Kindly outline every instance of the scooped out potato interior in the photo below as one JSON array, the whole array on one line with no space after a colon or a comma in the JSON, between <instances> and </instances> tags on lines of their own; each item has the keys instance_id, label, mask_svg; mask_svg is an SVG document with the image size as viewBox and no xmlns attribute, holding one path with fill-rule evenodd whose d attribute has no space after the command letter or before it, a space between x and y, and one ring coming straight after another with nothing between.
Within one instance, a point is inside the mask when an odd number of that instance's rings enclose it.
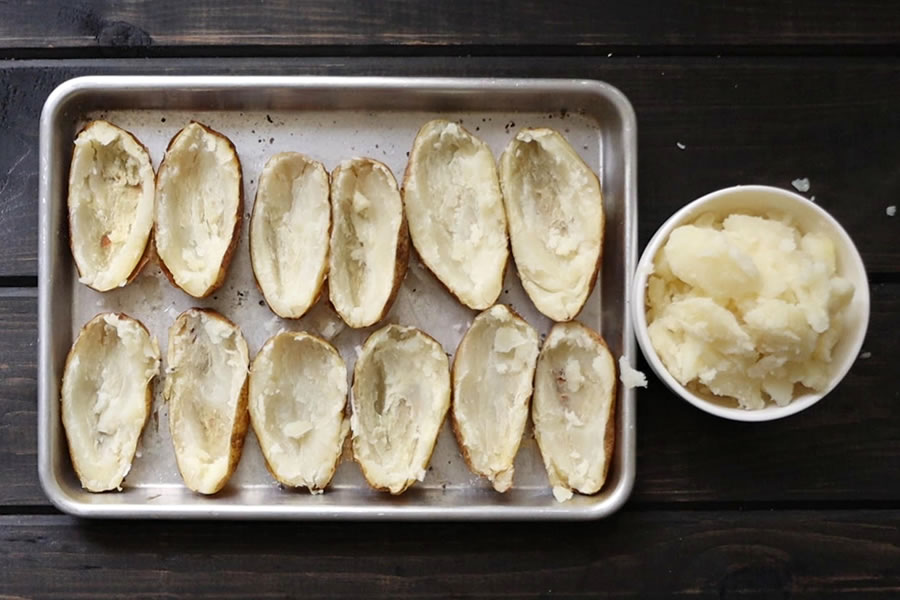
<instances>
[{"instance_id":1,"label":"scooped out potato interior","mask_svg":"<svg viewBox=\"0 0 900 600\"><path fill-rule=\"evenodd\" d=\"M508 255L507 226L494 156L486 144L455 123L443 120L433 120L419 130L409 159L404 185L404 199L412 242L424 263L447 288L463 303L473 309L482 310L492 305L499 296Z\"/></svg>"},{"instance_id":2,"label":"scooped out potato interior","mask_svg":"<svg viewBox=\"0 0 900 600\"><path fill-rule=\"evenodd\" d=\"M333 227L330 242L329 294L332 304L347 324L356 328L370 326L385 316L406 272L408 257L408 236L399 189L391 171L381 163L367 158L356 158L342 163L334 171L331 184Z\"/></svg>"},{"instance_id":3,"label":"scooped out potato interior","mask_svg":"<svg viewBox=\"0 0 900 600\"><path fill-rule=\"evenodd\" d=\"M322 164L297 153L279 153L268 160L261 174L250 225L250 246L252 266L257 282L268 304L276 314L284 318L300 318L317 299L326 275L330 225L329 178Z\"/></svg>"},{"instance_id":4,"label":"scooped out potato interior","mask_svg":"<svg viewBox=\"0 0 900 600\"><path fill-rule=\"evenodd\" d=\"M348 391L346 367L341 357L330 344L306 333L281 332L267 341L254 360L250 376L249 393L249 406L251 421L269 469L281 484L295 487L306 486L311 492L325 489L333 476L349 426L344 414Z\"/></svg>"},{"instance_id":5,"label":"scooped out potato interior","mask_svg":"<svg viewBox=\"0 0 900 600\"><path fill-rule=\"evenodd\" d=\"M514 471L513 463L520 444L527 418L535 366L538 353L538 337L536 331L504 305L496 305L476 317L460 343L453 364L453 395L452 414L456 436L465 458L472 471L488 478L498 492L505 492L512 484Z\"/></svg>"},{"instance_id":6,"label":"scooped out potato interior","mask_svg":"<svg viewBox=\"0 0 900 600\"><path fill-rule=\"evenodd\" d=\"M437 437L450 403L450 377L447 357L438 343L418 329L396 325L389 325L371 334L365 343L354 370L351 425L353 454L369 483L375 488L400 494L417 480L423 480Z\"/></svg>"},{"instance_id":7,"label":"scooped out potato interior","mask_svg":"<svg viewBox=\"0 0 900 600\"><path fill-rule=\"evenodd\" d=\"M594 285L601 255L604 227L604 216L600 186L597 177L559 133L549 129L524 129L517 134L501 157L500 173L514 259L524 288L538 310L555 321L566 321L575 317L582 308Z\"/></svg>"},{"instance_id":8,"label":"scooped out potato interior","mask_svg":"<svg viewBox=\"0 0 900 600\"><path fill-rule=\"evenodd\" d=\"M239 235L242 206L241 166L233 145L226 137L196 122L192 122L172 138L158 173L156 196L156 247L163 266L173 283L194 297L204 297L221 285Z\"/></svg>"},{"instance_id":9,"label":"scooped out potato interior","mask_svg":"<svg viewBox=\"0 0 900 600\"><path fill-rule=\"evenodd\" d=\"M249 358L247 345L241 332L233 323L211 310L189 309L179 316L169 331L167 355L167 374L164 391L169 408L169 423L178 466L186 485L198 493L213 494L223 488L239 461L249 418L247 412L247 377Z\"/></svg>"},{"instance_id":10,"label":"scooped out potato interior","mask_svg":"<svg viewBox=\"0 0 900 600\"><path fill-rule=\"evenodd\" d=\"M616 371L612 356L600 336L576 321L554 325L546 340L537 361L532 412L536 437L554 494L560 500L567 498L573 490L586 494L593 494L600 490L606 479L614 442L614 417L616 386Z\"/></svg>"},{"instance_id":11,"label":"scooped out potato interior","mask_svg":"<svg viewBox=\"0 0 900 600\"><path fill-rule=\"evenodd\" d=\"M131 467L140 435L148 417L151 401L151 381L159 369L160 355L157 342L138 321L124 315L106 313L97 316L84 326L67 357L62 384L61 403L62 419L74 468L86 490L96 492L118 489Z\"/></svg>"},{"instance_id":12,"label":"scooped out potato interior","mask_svg":"<svg viewBox=\"0 0 900 600\"><path fill-rule=\"evenodd\" d=\"M148 152L132 134L106 121L92 121L79 134L75 141L69 180L68 204L71 247L81 282L99 291L106 291L126 284L139 270L148 242L153 223L155 176Z\"/></svg>"}]
</instances>

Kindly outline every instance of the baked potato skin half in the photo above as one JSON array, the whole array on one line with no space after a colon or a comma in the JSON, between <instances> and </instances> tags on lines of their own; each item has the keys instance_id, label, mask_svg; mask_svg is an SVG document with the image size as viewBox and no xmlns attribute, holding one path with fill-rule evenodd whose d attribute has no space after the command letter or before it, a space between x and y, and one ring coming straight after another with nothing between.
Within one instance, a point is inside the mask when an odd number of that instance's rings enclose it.
<instances>
[{"instance_id":1,"label":"baked potato skin half","mask_svg":"<svg viewBox=\"0 0 900 600\"><path fill-rule=\"evenodd\" d=\"M423 264L460 303L475 310L483 310L493 305L501 293L509 251L506 213L504 209L496 162L490 148L460 125L440 118L425 123L416 135L404 175L402 190L405 209L410 226L410 238ZM431 155L449 151L449 157ZM442 184L446 189L432 190ZM442 254L438 247L446 247Z\"/></svg>"},{"instance_id":2,"label":"baked potato skin half","mask_svg":"<svg viewBox=\"0 0 900 600\"><path fill-rule=\"evenodd\" d=\"M343 162L332 172L331 180L332 226L329 245L329 278L327 286L330 304L346 324L353 328L361 328L371 326L385 318L391 308L407 272L409 259L409 230L400 190L390 169L379 161L368 158L355 158ZM353 280L359 270L353 264L369 265L377 263L382 262L374 266L384 272L382 276L362 276L362 281ZM379 252L379 241L390 239L394 248ZM382 199L373 202L368 196L381 193ZM369 234L376 229L386 229L373 236ZM371 295L368 299L360 300L359 295Z\"/></svg>"},{"instance_id":3,"label":"baked potato skin half","mask_svg":"<svg viewBox=\"0 0 900 600\"><path fill-rule=\"evenodd\" d=\"M327 342L308 333L283 331L268 339L252 363L250 378L250 419L269 471L278 482L289 487L307 487L313 494L323 491L332 479L340 459L349 424L345 415L348 393L346 365L335 348Z\"/></svg>"},{"instance_id":4,"label":"baked potato skin half","mask_svg":"<svg viewBox=\"0 0 900 600\"><path fill-rule=\"evenodd\" d=\"M567 321L576 317L583 307L595 285L601 263L605 223L601 185L596 175L559 132L546 128L520 130L500 158L500 179L508 222L513 256L523 287L537 309L556 322Z\"/></svg>"},{"instance_id":5,"label":"baked potato skin half","mask_svg":"<svg viewBox=\"0 0 900 600\"><path fill-rule=\"evenodd\" d=\"M68 184L67 203L70 247L80 281L91 288L102 292L126 285L138 275L149 257L151 233L154 219L155 175L147 148L131 133L105 120L95 120L87 124L78 134L74 143Z\"/></svg>"},{"instance_id":6,"label":"baked potato skin half","mask_svg":"<svg viewBox=\"0 0 900 600\"><path fill-rule=\"evenodd\" d=\"M172 284L195 298L204 298L210 295L224 283L231 260L240 238L244 205L242 167L234 144L224 135L199 122L192 121L172 137L156 175L156 218L153 230L153 236L161 270ZM198 276L193 275L193 267L183 268L185 244L197 247L197 231L185 235L186 239L170 239L169 229L178 228L185 223L194 228L198 225L192 215L186 218L182 215L169 215L169 210L177 211L184 198L178 196L177 186L183 176L178 167L171 164L182 158L181 154L195 150L189 146L187 151L178 145L188 138L198 136L208 146L211 142L216 147L209 149L215 154L221 152L226 156L224 167L208 176L215 181L233 180L224 192L229 197L224 200L221 215L212 214L213 221L220 215L226 225L220 236L216 237L217 246L221 246L221 238L228 236L227 246L207 259L194 252L193 261L203 271L207 270L210 259L214 262L212 269ZM171 193L177 196L170 204L166 196ZM209 204L208 197L200 200L201 207ZM205 219L205 208L198 208ZM226 223L230 219L234 219L233 226ZM228 202L234 203L233 207L227 207Z\"/></svg>"},{"instance_id":7,"label":"baked potato skin half","mask_svg":"<svg viewBox=\"0 0 900 600\"><path fill-rule=\"evenodd\" d=\"M219 492L231 477L240 459L249 422L248 403L248 386L249 352L241 331L234 323L212 309L191 308L179 315L170 329L167 356L167 375L164 388L164 395L169 407L169 425L179 471L186 485L195 492L209 495ZM209 373L217 368L225 373ZM217 394L228 395L223 401Z\"/></svg>"},{"instance_id":8,"label":"baked potato skin half","mask_svg":"<svg viewBox=\"0 0 900 600\"><path fill-rule=\"evenodd\" d=\"M460 343L454 358L451 373L452 385L451 425L461 453L471 471L488 479L496 491L504 493L512 486L514 473L513 464L520 445L529 412L539 342L537 332L519 315L506 305L498 304L483 312L475 318ZM476 414L486 406L494 408L493 414ZM479 344L490 344L490 348L478 348ZM499 391L491 384L499 384Z\"/></svg>"},{"instance_id":9,"label":"baked potato skin half","mask_svg":"<svg viewBox=\"0 0 900 600\"><path fill-rule=\"evenodd\" d=\"M95 493L119 489L133 462L139 440L151 411L153 379L158 375L160 360L158 344L141 322L123 313L101 313L88 322L81 330L66 358L61 386L61 418L73 467L84 489ZM120 360L121 354L131 351L132 355ZM110 386L117 389L116 394L110 391Z\"/></svg>"},{"instance_id":10,"label":"baked potato skin half","mask_svg":"<svg viewBox=\"0 0 900 600\"><path fill-rule=\"evenodd\" d=\"M417 328L391 324L376 331L367 339L354 369L351 399L351 426L353 455L368 483L373 489L399 495L424 477L450 404L451 388L448 359L439 343ZM424 434L411 438L406 431L412 426ZM377 449L378 442L388 442L388 448ZM417 400L416 395L426 396Z\"/></svg>"},{"instance_id":11,"label":"baked potato skin half","mask_svg":"<svg viewBox=\"0 0 900 600\"><path fill-rule=\"evenodd\" d=\"M302 317L318 300L328 272L331 228L330 177L323 164L297 152L284 152L272 156L267 162L260 177L250 222L249 235L251 263L255 281L270 309L281 318L294 319Z\"/></svg>"},{"instance_id":12,"label":"baked potato skin half","mask_svg":"<svg viewBox=\"0 0 900 600\"><path fill-rule=\"evenodd\" d=\"M588 495L598 493L605 483L614 451L616 402L618 381L615 362L602 336L577 321L554 324L541 351L535 373L535 388L532 407L535 435L556 498L561 501L567 500L573 490ZM603 430L603 443L597 446L598 432L589 428Z\"/></svg>"}]
</instances>

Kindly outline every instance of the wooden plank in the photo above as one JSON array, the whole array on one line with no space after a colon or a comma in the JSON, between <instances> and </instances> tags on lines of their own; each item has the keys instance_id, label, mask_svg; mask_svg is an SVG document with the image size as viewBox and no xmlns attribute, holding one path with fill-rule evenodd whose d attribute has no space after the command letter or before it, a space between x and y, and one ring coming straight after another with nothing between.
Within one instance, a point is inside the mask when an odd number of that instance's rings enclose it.
<instances>
[{"instance_id":1,"label":"wooden plank","mask_svg":"<svg viewBox=\"0 0 900 600\"><path fill-rule=\"evenodd\" d=\"M461 59L439 57L416 59L285 59L245 60L0 61L0 137L7 141L0 146L0 240L0 277L36 275L38 123L42 103L53 88L65 79L86 74L148 74L153 73L509 76L598 78L617 85L634 103L639 123L639 173L640 237L644 243L663 220L683 204L714 189L738 183L764 183L790 188L793 179L810 178L810 194L842 222L857 242L871 273L900 273L900 245L896 241L900 217L887 217L886 207L900 203L900 177L896 167L900 162L900 63L893 59L763 59L759 58L609 59L602 57Z\"/></svg>"},{"instance_id":2,"label":"wooden plank","mask_svg":"<svg viewBox=\"0 0 900 600\"><path fill-rule=\"evenodd\" d=\"M851 45L868 47L900 43L900 7L890 0L870 0L851 9L841 0L795 0L751 3L650 0L631 2L560 0L548 3L537 0L426 2L339 0L329 2L270 0L263 4L246 0L183 2L164 0L153 2L93 0L78 2L28 0L0 4L0 47L13 49L136 48L152 53L154 49L209 46L304 47L331 46L445 46L470 45L531 47L538 46L660 48L687 46L693 48L758 46L783 48L790 45L820 48Z\"/></svg>"},{"instance_id":3,"label":"wooden plank","mask_svg":"<svg viewBox=\"0 0 900 600\"><path fill-rule=\"evenodd\" d=\"M638 394L638 477L631 503L639 506L666 502L699 503L763 504L867 501L900 502L900 420L895 415L900 396L894 360L900 353L900 342L893 332L900 331L900 283L872 285L872 312L869 337L864 349L870 357L858 360L842 384L822 402L797 416L770 423L734 423L705 415L669 392L659 380L650 375L650 387ZM0 367L4 376L0 381L0 455L0 505L47 505L38 483L35 450L35 303L33 297L0 298Z\"/></svg>"},{"instance_id":4,"label":"wooden plank","mask_svg":"<svg viewBox=\"0 0 900 600\"><path fill-rule=\"evenodd\" d=\"M125 596L132 598L284 598L300 594L305 598L425 598L474 596L490 598L599 597L788 597L795 598L864 597L896 597L900 592L900 511L626 511L606 521L574 524L368 524L263 523L131 522L83 522L63 516L0 516L4 576L0 581L0 595L94 600Z\"/></svg>"},{"instance_id":5,"label":"wooden plank","mask_svg":"<svg viewBox=\"0 0 900 600\"><path fill-rule=\"evenodd\" d=\"M36 289L15 290L1 289L0 294L0 482L0 505L46 504L47 500L40 489L37 478L37 449L36 409L37 387L36 379L37 337L37 312Z\"/></svg>"}]
</instances>

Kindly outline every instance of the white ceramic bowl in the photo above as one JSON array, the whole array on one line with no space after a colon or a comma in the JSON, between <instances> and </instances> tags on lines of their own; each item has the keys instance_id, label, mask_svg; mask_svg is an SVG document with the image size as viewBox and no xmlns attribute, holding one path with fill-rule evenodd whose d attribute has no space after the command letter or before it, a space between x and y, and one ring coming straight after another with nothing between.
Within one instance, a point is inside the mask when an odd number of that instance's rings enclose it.
<instances>
[{"instance_id":1,"label":"white ceramic bowl","mask_svg":"<svg viewBox=\"0 0 900 600\"><path fill-rule=\"evenodd\" d=\"M693 405L713 415L739 421L769 421L795 414L818 402L840 382L855 361L863 343L868 325L870 304L868 282L863 262L851 238L836 220L823 209L802 196L786 190L767 186L750 185L727 188L713 192L686 205L667 220L650 240L639 261L633 282L633 319L638 342L653 371L671 389ZM804 232L815 231L827 234L834 242L838 260L837 273L854 284L855 290L852 301L846 309L844 331L834 350L831 381L824 393L804 393L785 406L769 404L763 409L750 410L728 405L727 400L716 401L712 395L706 397L696 394L679 383L667 370L653 347L648 334L645 310L647 280L652 271L654 257L667 240L672 230L681 225L691 222L701 214L710 212L724 216L736 212L762 215L770 210L793 216L795 226Z\"/></svg>"}]
</instances>

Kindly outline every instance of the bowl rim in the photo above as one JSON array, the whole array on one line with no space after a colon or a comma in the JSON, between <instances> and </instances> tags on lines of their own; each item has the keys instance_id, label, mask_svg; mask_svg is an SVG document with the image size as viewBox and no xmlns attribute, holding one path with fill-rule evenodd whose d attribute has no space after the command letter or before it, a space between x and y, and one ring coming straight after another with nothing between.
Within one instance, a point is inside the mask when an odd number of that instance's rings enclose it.
<instances>
[{"instance_id":1,"label":"bowl rim","mask_svg":"<svg viewBox=\"0 0 900 600\"><path fill-rule=\"evenodd\" d=\"M841 382L855 362L863 345L868 327L870 314L870 300L868 276L863 262L855 243L840 223L827 211L807 198L784 188L765 185L736 185L713 191L690 202L671 215L656 231L642 252L633 277L632 300L632 317L635 335L642 352L654 373L673 391L686 401L705 412L729 420L747 422L760 422L776 420L798 413L817 403L828 394ZM651 273L653 260L672 230L686 222L689 217L701 214L700 208L737 192L756 192L780 197L789 202L801 202L832 228L836 238L835 242L845 246L853 264L843 266L843 271L860 272L865 285L855 291L860 300L860 326L856 332L846 359L834 373L828 387L822 392L804 394L784 406L770 405L754 410L718 405L690 391L671 375L657 354L650 340L645 310L646 286Z\"/></svg>"}]
</instances>

